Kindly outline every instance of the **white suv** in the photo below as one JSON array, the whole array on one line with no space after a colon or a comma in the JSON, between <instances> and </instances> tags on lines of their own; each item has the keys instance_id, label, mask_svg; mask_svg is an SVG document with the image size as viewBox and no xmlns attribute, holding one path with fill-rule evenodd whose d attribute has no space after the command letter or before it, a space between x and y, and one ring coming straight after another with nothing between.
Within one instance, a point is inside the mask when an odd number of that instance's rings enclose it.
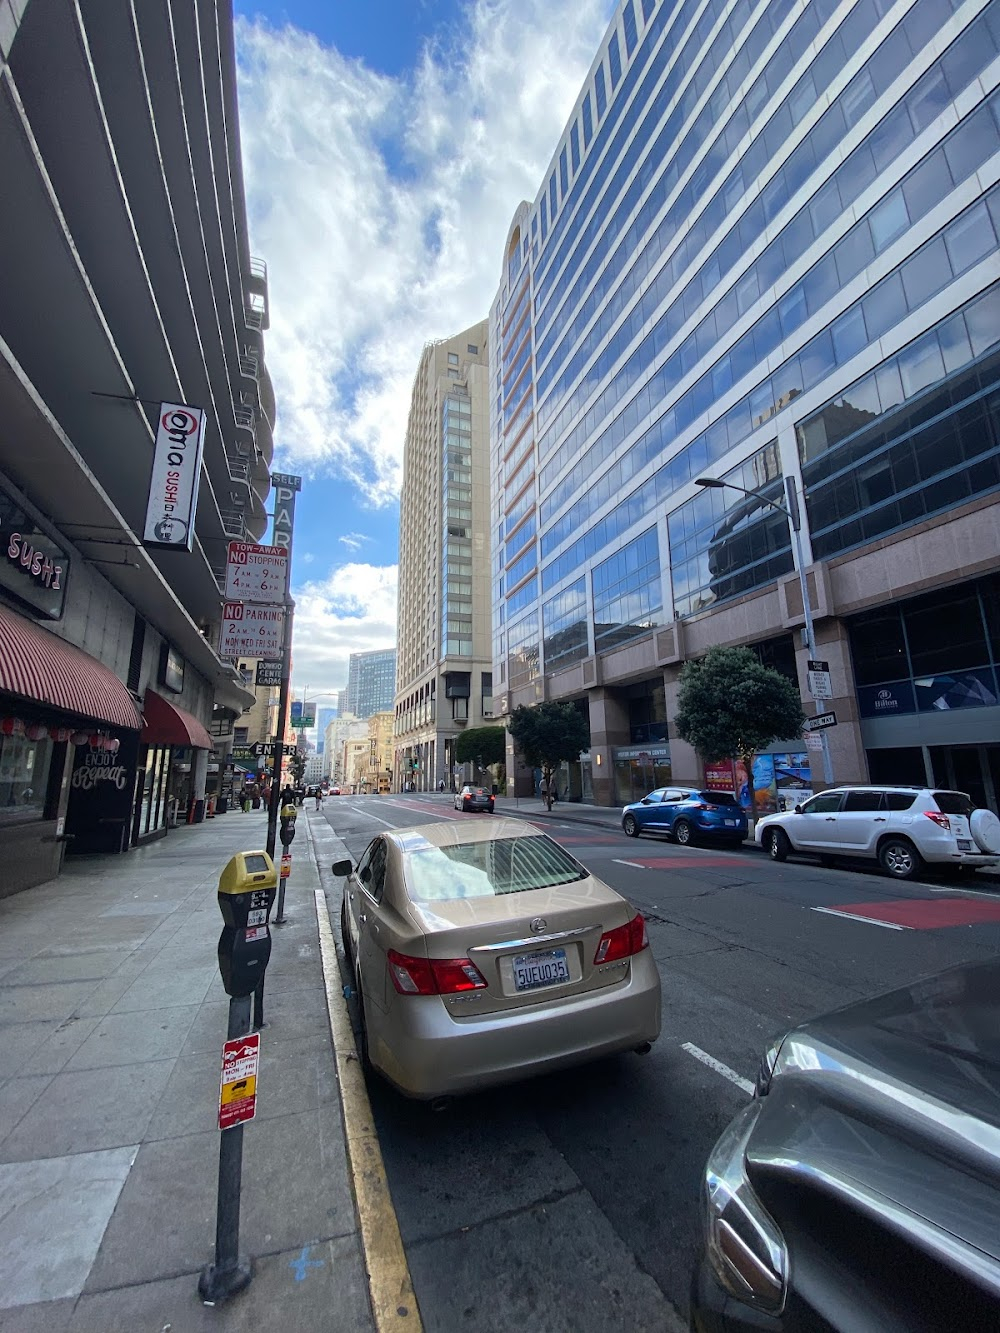
<instances>
[{"instance_id":1,"label":"white suv","mask_svg":"<svg viewBox=\"0 0 1000 1333\"><path fill-rule=\"evenodd\" d=\"M915 787L853 786L828 789L789 811L764 817L756 824L755 839L775 861L784 861L790 852L816 853L824 863L838 856L875 859L888 876L905 881L919 874L924 864L952 866L963 872L1000 863L1000 820L992 811L975 808L968 795L959 792Z\"/></svg>"}]
</instances>

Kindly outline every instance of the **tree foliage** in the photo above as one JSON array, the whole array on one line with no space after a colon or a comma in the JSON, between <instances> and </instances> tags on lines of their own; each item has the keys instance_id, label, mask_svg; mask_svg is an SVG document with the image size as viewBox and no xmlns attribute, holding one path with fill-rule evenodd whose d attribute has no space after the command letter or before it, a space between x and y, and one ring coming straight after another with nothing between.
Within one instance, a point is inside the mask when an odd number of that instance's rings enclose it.
<instances>
[{"instance_id":1,"label":"tree foliage","mask_svg":"<svg viewBox=\"0 0 1000 1333\"><path fill-rule=\"evenodd\" d=\"M777 740L801 736L805 718L797 687L778 671L762 664L752 649L740 647L713 647L699 660L687 662L681 673L675 728L680 738L688 742L707 760L740 759L745 765L751 790L751 808L753 812L753 758Z\"/></svg>"},{"instance_id":2,"label":"tree foliage","mask_svg":"<svg viewBox=\"0 0 1000 1333\"><path fill-rule=\"evenodd\" d=\"M582 751L590 747L589 724L572 703L542 702L534 707L520 706L511 715L509 728L518 750L530 766L542 769L546 804L551 809L552 774L563 761L576 761Z\"/></svg>"},{"instance_id":3,"label":"tree foliage","mask_svg":"<svg viewBox=\"0 0 1000 1333\"><path fill-rule=\"evenodd\" d=\"M484 726L466 730L458 736L455 749L456 761L460 763L476 761L483 767L504 763L506 748L506 732L502 726Z\"/></svg>"}]
</instances>

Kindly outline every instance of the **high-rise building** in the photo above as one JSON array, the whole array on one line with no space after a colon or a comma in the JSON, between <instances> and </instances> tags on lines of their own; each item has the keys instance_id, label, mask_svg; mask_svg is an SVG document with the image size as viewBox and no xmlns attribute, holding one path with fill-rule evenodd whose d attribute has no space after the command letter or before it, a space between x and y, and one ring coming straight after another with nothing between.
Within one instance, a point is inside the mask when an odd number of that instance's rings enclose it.
<instances>
[{"instance_id":1,"label":"high-rise building","mask_svg":"<svg viewBox=\"0 0 1000 1333\"><path fill-rule=\"evenodd\" d=\"M398 655L395 707L395 775L400 783L412 782L422 791L458 777L453 745L462 730L492 718L492 686L489 554L490 511L488 457L487 325L484 321L451 338L424 348L414 382L405 445L401 499L397 635Z\"/></svg>"},{"instance_id":2,"label":"high-rise building","mask_svg":"<svg viewBox=\"0 0 1000 1333\"><path fill-rule=\"evenodd\" d=\"M0 804L8 868L0 894L56 875L64 853L124 850L166 832L177 816L201 818L214 796L225 796L236 721L255 697L218 649L228 542L259 540L265 532L275 401L262 353L269 308L266 267L250 253L241 161L232 0L185 0L137 5L57 0L0 3L0 419L0 714ZM197 515L181 507L185 479L163 475L162 518L147 519L156 437L161 429L172 431L171 473L205 447L194 481Z\"/></svg>"},{"instance_id":3,"label":"high-rise building","mask_svg":"<svg viewBox=\"0 0 1000 1333\"><path fill-rule=\"evenodd\" d=\"M374 713L391 709L395 689L396 649L384 649L350 654L347 693L347 711L360 718L368 718Z\"/></svg>"},{"instance_id":4,"label":"high-rise building","mask_svg":"<svg viewBox=\"0 0 1000 1333\"><path fill-rule=\"evenodd\" d=\"M326 729L329 723L339 714L336 707L325 706L317 709L316 732L317 738L316 751L321 757L324 753Z\"/></svg>"},{"instance_id":5,"label":"high-rise building","mask_svg":"<svg viewBox=\"0 0 1000 1333\"><path fill-rule=\"evenodd\" d=\"M502 711L541 697L578 700L589 712L592 748L570 778L585 796L612 805L663 779L704 782L702 760L672 732L680 668L714 644L750 644L807 690L803 608L790 512L798 523L820 658L829 662L837 725L829 730L833 779L956 785L994 808L1000 795L1000 395L1000 137L1000 4L935 0L622 1L618 6L534 199L515 211L491 318L491 476L497 497L493 575L494 679ZM818 754L789 737L770 754L771 778L823 785ZM729 489L702 489L703 477Z\"/></svg>"}]
</instances>

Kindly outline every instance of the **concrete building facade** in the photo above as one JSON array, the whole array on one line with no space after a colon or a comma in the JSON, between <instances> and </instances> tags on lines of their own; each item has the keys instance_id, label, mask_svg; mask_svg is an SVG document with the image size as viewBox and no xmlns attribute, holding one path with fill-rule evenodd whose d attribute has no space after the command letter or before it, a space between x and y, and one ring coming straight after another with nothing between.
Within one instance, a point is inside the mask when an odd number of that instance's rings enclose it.
<instances>
[{"instance_id":1,"label":"concrete building facade","mask_svg":"<svg viewBox=\"0 0 1000 1333\"><path fill-rule=\"evenodd\" d=\"M401 787L412 782L417 790L431 790L442 780L448 785L462 777L453 752L460 731L493 718L489 557L491 520L489 486L487 322L482 322L451 338L425 346L414 382L405 447L401 500L394 755L394 785Z\"/></svg>"},{"instance_id":2,"label":"concrete building facade","mask_svg":"<svg viewBox=\"0 0 1000 1333\"><path fill-rule=\"evenodd\" d=\"M328 723L324 735L323 768L324 775L329 778L334 785L343 785L347 782L344 755L344 745L347 740L356 740L367 739L368 731L367 720L359 719L350 714L345 714L334 718Z\"/></svg>"},{"instance_id":3,"label":"concrete building facade","mask_svg":"<svg viewBox=\"0 0 1000 1333\"><path fill-rule=\"evenodd\" d=\"M672 732L680 668L714 644L748 644L797 682L808 707L804 613L789 517L772 504L801 511L803 554L820 655L830 665L837 725L829 731L833 781L921 782L958 787L995 808L1000 797L1000 259L1000 7L995 0L772 0L768 3L626 0L619 4L534 199L519 206L511 223L490 322L491 476L497 498L493 552L494 678L500 713L543 698L578 700L590 715L592 747L572 776L576 795L617 804L664 780L705 782L704 762ZM765 782L823 786L814 754L798 736L776 744ZM699 488L706 477L731 489Z\"/></svg>"},{"instance_id":4,"label":"concrete building facade","mask_svg":"<svg viewBox=\"0 0 1000 1333\"><path fill-rule=\"evenodd\" d=\"M260 539L265 531L275 402L262 351L269 309L266 268L250 254L240 150L231 0L156 0L136 6L62 0L18 0L0 13L0 466L0 821L11 867L0 892L24 887L57 874L63 853L124 850L164 834L174 818L202 818L209 797L227 795L235 722L255 698L217 649L228 542ZM176 521L156 526L157 545L143 544L156 434L166 403L205 412L204 454L197 480L197 511L189 546L162 547L178 529Z\"/></svg>"}]
</instances>

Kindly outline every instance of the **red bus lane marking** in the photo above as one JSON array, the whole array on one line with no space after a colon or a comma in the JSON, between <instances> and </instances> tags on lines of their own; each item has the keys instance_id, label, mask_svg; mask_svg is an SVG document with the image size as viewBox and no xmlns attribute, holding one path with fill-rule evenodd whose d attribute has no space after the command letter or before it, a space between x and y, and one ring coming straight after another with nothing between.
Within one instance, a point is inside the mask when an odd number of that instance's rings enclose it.
<instances>
[{"instance_id":1,"label":"red bus lane marking","mask_svg":"<svg viewBox=\"0 0 1000 1333\"><path fill-rule=\"evenodd\" d=\"M830 909L840 915L868 921L920 930L928 930L1000 922L1000 901L995 902L958 898L938 898L934 899L912 899L878 903L849 903L837 905Z\"/></svg>"}]
</instances>

